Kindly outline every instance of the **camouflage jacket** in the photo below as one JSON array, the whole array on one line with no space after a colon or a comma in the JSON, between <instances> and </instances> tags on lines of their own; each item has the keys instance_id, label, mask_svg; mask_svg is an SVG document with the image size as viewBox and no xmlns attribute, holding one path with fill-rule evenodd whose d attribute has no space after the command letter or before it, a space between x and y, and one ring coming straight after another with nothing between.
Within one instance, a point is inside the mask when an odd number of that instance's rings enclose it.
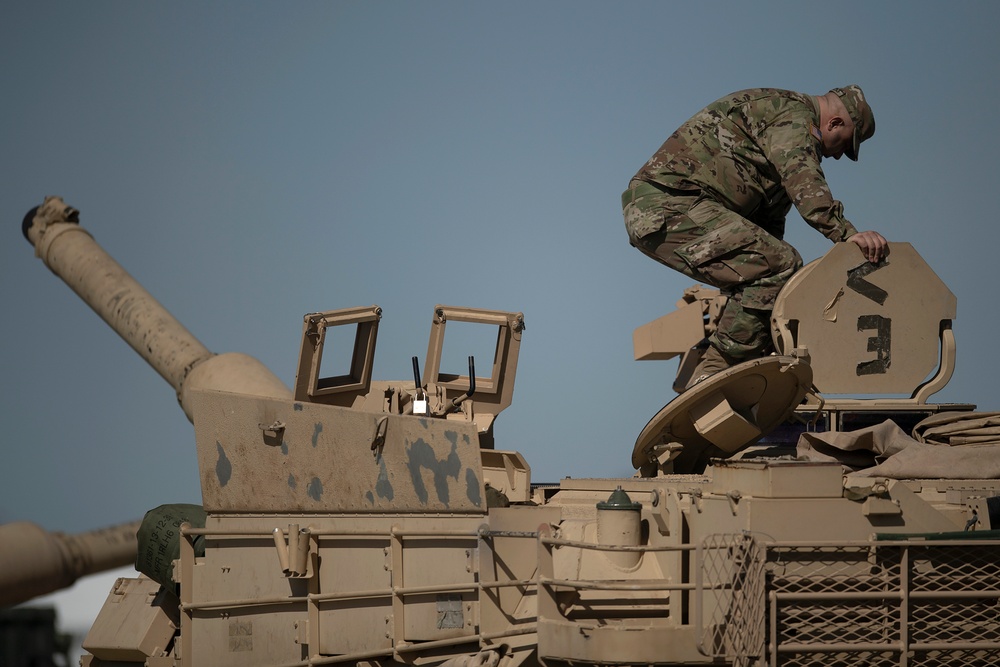
<instances>
[{"instance_id":1,"label":"camouflage jacket","mask_svg":"<svg viewBox=\"0 0 1000 667\"><path fill-rule=\"evenodd\" d=\"M700 191L751 221L780 234L784 228L784 219L793 203L806 222L833 241L841 241L858 231L843 217L843 205L833 198L820 165L821 147L819 139L811 130L819 125L819 105L813 96L777 89L751 89L738 92L716 101L695 115L674 132L636 175L637 179L680 190Z\"/></svg>"}]
</instances>

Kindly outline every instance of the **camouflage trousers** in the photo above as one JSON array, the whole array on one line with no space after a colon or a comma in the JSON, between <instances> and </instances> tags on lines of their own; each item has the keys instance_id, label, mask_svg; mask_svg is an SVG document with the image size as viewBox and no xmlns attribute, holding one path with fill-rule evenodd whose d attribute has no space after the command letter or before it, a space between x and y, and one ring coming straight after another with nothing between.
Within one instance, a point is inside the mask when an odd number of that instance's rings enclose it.
<instances>
[{"instance_id":1,"label":"camouflage trousers","mask_svg":"<svg viewBox=\"0 0 1000 667\"><path fill-rule=\"evenodd\" d=\"M679 191L664 192L645 183L634 181L622 197L625 224L631 244L647 256L698 281L718 288L730 296L715 332L708 341L734 362L756 358L772 352L770 317L774 302L783 285L802 265L802 259L795 249L781 239L784 229L783 221L769 229L754 223L713 200L699 194Z\"/></svg>"}]
</instances>

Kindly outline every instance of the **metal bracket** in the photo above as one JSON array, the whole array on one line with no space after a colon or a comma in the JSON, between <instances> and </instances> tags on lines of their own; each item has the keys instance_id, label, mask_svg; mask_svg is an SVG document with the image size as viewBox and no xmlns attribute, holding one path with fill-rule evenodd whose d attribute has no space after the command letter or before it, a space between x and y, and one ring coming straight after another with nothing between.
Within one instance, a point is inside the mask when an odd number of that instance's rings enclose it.
<instances>
[{"instance_id":1,"label":"metal bracket","mask_svg":"<svg viewBox=\"0 0 1000 667\"><path fill-rule=\"evenodd\" d=\"M308 527L300 529L298 524L289 524L287 542L283 531L279 528L273 529L272 534L282 572L287 578L310 578L313 573L310 556L311 548L310 531Z\"/></svg>"},{"instance_id":2,"label":"metal bracket","mask_svg":"<svg viewBox=\"0 0 1000 667\"><path fill-rule=\"evenodd\" d=\"M379 418L375 428L375 433L372 440L371 449L376 460L380 459L384 447L387 429L388 416L386 415Z\"/></svg>"}]
</instances>

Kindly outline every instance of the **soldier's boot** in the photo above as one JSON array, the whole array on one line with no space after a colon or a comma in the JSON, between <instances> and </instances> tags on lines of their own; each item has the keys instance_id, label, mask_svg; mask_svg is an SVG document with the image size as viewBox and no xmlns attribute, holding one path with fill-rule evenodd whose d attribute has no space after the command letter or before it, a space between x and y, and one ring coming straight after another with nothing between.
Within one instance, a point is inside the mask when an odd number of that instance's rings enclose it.
<instances>
[{"instance_id":1,"label":"soldier's boot","mask_svg":"<svg viewBox=\"0 0 1000 667\"><path fill-rule=\"evenodd\" d=\"M719 350L712 345L708 345L701 359L696 366L685 389L688 390L697 384L722 371L725 370L736 364L730 362Z\"/></svg>"}]
</instances>

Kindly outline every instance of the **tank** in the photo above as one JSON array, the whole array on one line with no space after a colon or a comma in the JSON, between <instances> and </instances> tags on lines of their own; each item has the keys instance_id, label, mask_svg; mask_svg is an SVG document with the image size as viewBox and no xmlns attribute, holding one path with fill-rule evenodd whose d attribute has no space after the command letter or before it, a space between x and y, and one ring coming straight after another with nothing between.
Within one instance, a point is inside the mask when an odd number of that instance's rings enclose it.
<instances>
[{"instance_id":1,"label":"tank","mask_svg":"<svg viewBox=\"0 0 1000 667\"><path fill-rule=\"evenodd\" d=\"M170 509L149 527L145 575L117 583L85 641L83 665L207 666L408 665L886 665L995 664L1000 656L1000 541L999 482L987 463L993 444L937 447L896 431L928 434L940 419L987 421L969 405L937 405L927 399L948 382L954 365L956 300L911 246L893 243L888 262L869 266L851 244L841 244L796 275L776 302L772 332L777 354L732 368L677 396L640 429L630 456L637 473L629 478L565 479L554 485L533 484L527 459L494 441L494 422L511 402L526 319L517 312L439 305L432 308L427 356L404 380L376 381L371 376L381 312L377 305L305 314L295 386L290 391L257 363L211 355L91 240L73 209L54 197L25 217L25 233L41 259L76 291L176 389L184 412L193 422L202 494L201 516ZM694 287L675 311L636 329L633 344L639 360L680 358L677 386L684 385L724 295ZM494 358L469 362L468 374L447 374L440 369L448 321L495 329ZM324 377L323 356L347 355L346 374ZM348 327L346 350L333 345L335 327Z\"/></svg>"}]
</instances>

